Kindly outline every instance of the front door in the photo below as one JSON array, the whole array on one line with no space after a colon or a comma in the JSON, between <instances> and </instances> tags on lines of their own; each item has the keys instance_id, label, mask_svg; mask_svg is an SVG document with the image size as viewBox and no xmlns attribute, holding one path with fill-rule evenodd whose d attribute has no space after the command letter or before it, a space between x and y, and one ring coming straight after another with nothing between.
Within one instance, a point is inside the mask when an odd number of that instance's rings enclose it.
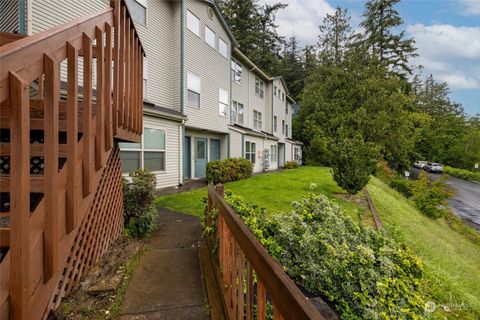
<instances>
[{"instance_id":1,"label":"front door","mask_svg":"<svg viewBox=\"0 0 480 320\"><path fill-rule=\"evenodd\" d=\"M207 140L202 138L196 138L195 141L195 177L198 178L204 178L206 175L207 153Z\"/></svg>"},{"instance_id":2,"label":"front door","mask_svg":"<svg viewBox=\"0 0 480 320\"><path fill-rule=\"evenodd\" d=\"M185 139L184 148L184 178L186 179L190 179L191 177L191 137L187 137L186 135Z\"/></svg>"},{"instance_id":3,"label":"front door","mask_svg":"<svg viewBox=\"0 0 480 320\"><path fill-rule=\"evenodd\" d=\"M220 140L214 139L210 139L210 157L209 161L221 160L220 159Z\"/></svg>"}]
</instances>

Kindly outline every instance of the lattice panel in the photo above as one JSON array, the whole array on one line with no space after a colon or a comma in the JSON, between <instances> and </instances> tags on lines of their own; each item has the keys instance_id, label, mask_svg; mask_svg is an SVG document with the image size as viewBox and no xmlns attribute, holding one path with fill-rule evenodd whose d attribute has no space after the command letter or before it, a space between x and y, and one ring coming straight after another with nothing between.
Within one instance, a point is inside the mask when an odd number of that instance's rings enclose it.
<instances>
[{"instance_id":1,"label":"lattice panel","mask_svg":"<svg viewBox=\"0 0 480 320\"><path fill-rule=\"evenodd\" d=\"M60 304L62 297L68 295L86 273L91 266L95 264L111 244L123 234L123 201L122 178L120 166L119 149L117 145L112 151L94 198L91 208L86 214L81 223L69 256L57 291L52 302L51 308L54 309Z\"/></svg>"}]
</instances>

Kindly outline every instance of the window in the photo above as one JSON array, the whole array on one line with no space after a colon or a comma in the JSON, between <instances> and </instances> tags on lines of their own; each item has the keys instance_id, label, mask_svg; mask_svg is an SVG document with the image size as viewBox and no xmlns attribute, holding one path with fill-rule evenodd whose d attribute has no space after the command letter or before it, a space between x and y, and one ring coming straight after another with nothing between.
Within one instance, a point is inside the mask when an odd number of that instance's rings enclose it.
<instances>
[{"instance_id":1,"label":"window","mask_svg":"<svg viewBox=\"0 0 480 320\"><path fill-rule=\"evenodd\" d=\"M129 10L128 10L133 20L138 23L144 25L146 25L146 16L147 0L127 0L127 5Z\"/></svg>"},{"instance_id":2,"label":"window","mask_svg":"<svg viewBox=\"0 0 480 320\"><path fill-rule=\"evenodd\" d=\"M200 108L200 102L201 84L201 80L199 77L192 73L188 72L187 75L187 95L188 93L187 102L187 106L193 107L196 108Z\"/></svg>"},{"instance_id":3,"label":"window","mask_svg":"<svg viewBox=\"0 0 480 320\"><path fill-rule=\"evenodd\" d=\"M294 159L296 162L300 162L301 160L301 148L299 147L294 147Z\"/></svg>"},{"instance_id":4,"label":"window","mask_svg":"<svg viewBox=\"0 0 480 320\"><path fill-rule=\"evenodd\" d=\"M211 29L206 26L205 27L205 42L210 46L215 49L215 34Z\"/></svg>"},{"instance_id":5,"label":"window","mask_svg":"<svg viewBox=\"0 0 480 320\"><path fill-rule=\"evenodd\" d=\"M198 36L200 36L200 20L192 13L188 10L187 11L187 28L191 31Z\"/></svg>"},{"instance_id":6,"label":"window","mask_svg":"<svg viewBox=\"0 0 480 320\"><path fill-rule=\"evenodd\" d=\"M274 95L277 96L277 88L278 87L274 86Z\"/></svg>"},{"instance_id":7,"label":"window","mask_svg":"<svg viewBox=\"0 0 480 320\"><path fill-rule=\"evenodd\" d=\"M142 137L142 143L119 143L121 161L122 173L128 173L136 170L137 169L147 169L151 171L165 171L165 158L166 154L165 145L165 131L160 129L148 128L144 128L144 133Z\"/></svg>"},{"instance_id":8,"label":"window","mask_svg":"<svg viewBox=\"0 0 480 320\"><path fill-rule=\"evenodd\" d=\"M226 42L219 38L218 43L218 49L220 54L224 57L228 59L228 47Z\"/></svg>"},{"instance_id":9,"label":"window","mask_svg":"<svg viewBox=\"0 0 480 320\"><path fill-rule=\"evenodd\" d=\"M264 96L264 82L258 78L256 76L255 81L255 94L261 98L265 97Z\"/></svg>"},{"instance_id":10,"label":"window","mask_svg":"<svg viewBox=\"0 0 480 320\"><path fill-rule=\"evenodd\" d=\"M255 164L256 156L256 144L252 142L247 141L246 143L245 150L245 157L246 159L251 161L254 165Z\"/></svg>"},{"instance_id":11,"label":"window","mask_svg":"<svg viewBox=\"0 0 480 320\"><path fill-rule=\"evenodd\" d=\"M231 79L240 84L241 78L242 80L243 70L242 65L236 60L232 58L231 61Z\"/></svg>"},{"instance_id":12,"label":"window","mask_svg":"<svg viewBox=\"0 0 480 320\"><path fill-rule=\"evenodd\" d=\"M289 129L287 124L285 130L286 132L285 134L288 138L289 134Z\"/></svg>"},{"instance_id":13,"label":"window","mask_svg":"<svg viewBox=\"0 0 480 320\"><path fill-rule=\"evenodd\" d=\"M282 101L285 101L285 94L286 93L282 92Z\"/></svg>"},{"instance_id":14,"label":"window","mask_svg":"<svg viewBox=\"0 0 480 320\"><path fill-rule=\"evenodd\" d=\"M144 57L143 72L143 98L147 98L147 94L148 76L148 61L146 57Z\"/></svg>"},{"instance_id":15,"label":"window","mask_svg":"<svg viewBox=\"0 0 480 320\"><path fill-rule=\"evenodd\" d=\"M273 124L274 128L274 132L277 132L277 116L274 116L274 120L273 118L274 122Z\"/></svg>"},{"instance_id":16,"label":"window","mask_svg":"<svg viewBox=\"0 0 480 320\"><path fill-rule=\"evenodd\" d=\"M278 156L277 147L278 149L277 145L271 145L270 148L270 161L273 162L277 162L277 154Z\"/></svg>"},{"instance_id":17,"label":"window","mask_svg":"<svg viewBox=\"0 0 480 320\"><path fill-rule=\"evenodd\" d=\"M244 120L244 105L235 101L232 100L232 107L231 114L231 118L234 123L242 124L243 126Z\"/></svg>"},{"instance_id":18,"label":"window","mask_svg":"<svg viewBox=\"0 0 480 320\"><path fill-rule=\"evenodd\" d=\"M278 98L281 99L281 91L282 90L278 89Z\"/></svg>"},{"instance_id":19,"label":"window","mask_svg":"<svg viewBox=\"0 0 480 320\"><path fill-rule=\"evenodd\" d=\"M253 112L253 128L258 130L262 130L262 113L255 110Z\"/></svg>"},{"instance_id":20,"label":"window","mask_svg":"<svg viewBox=\"0 0 480 320\"><path fill-rule=\"evenodd\" d=\"M282 120L282 134L285 134L285 122L286 121Z\"/></svg>"},{"instance_id":21,"label":"window","mask_svg":"<svg viewBox=\"0 0 480 320\"><path fill-rule=\"evenodd\" d=\"M229 93L228 91L221 88L219 88L219 115L226 117L228 116L228 109Z\"/></svg>"},{"instance_id":22,"label":"window","mask_svg":"<svg viewBox=\"0 0 480 320\"><path fill-rule=\"evenodd\" d=\"M285 108L285 113L288 114L288 103Z\"/></svg>"}]
</instances>

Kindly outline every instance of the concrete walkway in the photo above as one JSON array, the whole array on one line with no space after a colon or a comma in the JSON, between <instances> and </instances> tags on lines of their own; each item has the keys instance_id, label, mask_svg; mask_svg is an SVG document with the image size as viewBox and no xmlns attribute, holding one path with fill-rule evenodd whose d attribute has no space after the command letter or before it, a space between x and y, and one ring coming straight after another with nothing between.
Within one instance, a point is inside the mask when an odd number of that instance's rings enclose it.
<instances>
[{"instance_id":1,"label":"concrete walkway","mask_svg":"<svg viewBox=\"0 0 480 320\"><path fill-rule=\"evenodd\" d=\"M201 235L201 227L199 218L164 209L159 209L159 226L152 234L147 244L150 248L142 256L131 280L125 296L122 313L120 317L121 320L143 319L154 319L197 320L208 319L207 310L207 301L203 283L199 257L199 246Z\"/></svg>"}]
</instances>

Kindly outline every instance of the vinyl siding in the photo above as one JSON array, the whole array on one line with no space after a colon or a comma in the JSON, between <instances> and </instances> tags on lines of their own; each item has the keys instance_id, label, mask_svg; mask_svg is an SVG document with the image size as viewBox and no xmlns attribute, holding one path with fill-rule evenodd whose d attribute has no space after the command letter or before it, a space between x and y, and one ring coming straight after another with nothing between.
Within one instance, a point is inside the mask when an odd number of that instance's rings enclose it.
<instances>
[{"instance_id":1,"label":"vinyl siding","mask_svg":"<svg viewBox=\"0 0 480 320\"><path fill-rule=\"evenodd\" d=\"M171 48L171 63L172 67L171 86L171 97L172 105L173 109L177 111L182 112L181 107L181 83L182 79L181 70L181 20L180 15L181 9L181 5L179 1L169 1L172 12L172 34L170 46ZM164 44L162 45L168 46L168 44ZM167 2L166 0L161 2Z\"/></svg>"},{"instance_id":2,"label":"vinyl siding","mask_svg":"<svg viewBox=\"0 0 480 320\"><path fill-rule=\"evenodd\" d=\"M157 188L163 188L167 187L178 186L180 182L180 168L182 168L182 164L180 155L181 151L180 144L181 146L181 124L178 122L171 121L163 119L144 115L144 126L165 130L166 140L166 155L165 162L166 168L165 172L156 172L157 182Z\"/></svg>"},{"instance_id":3,"label":"vinyl siding","mask_svg":"<svg viewBox=\"0 0 480 320\"><path fill-rule=\"evenodd\" d=\"M242 136L243 134L235 130L229 129L230 135L230 157L235 158L243 158L244 156L242 152Z\"/></svg>"},{"instance_id":4,"label":"vinyl siding","mask_svg":"<svg viewBox=\"0 0 480 320\"><path fill-rule=\"evenodd\" d=\"M286 151L286 157L285 161L287 162L289 161L293 161L293 144L289 142L287 142L285 143Z\"/></svg>"},{"instance_id":5,"label":"vinyl siding","mask_svg":"<svg viewBox=\"0 0 480 320\"><path fill-rule=\"evenodd\" d=\"M172 91L174 67L172 60L174 53L170 45L173 40L173 6L179 5L175 2L165 1L149 0L147 7L147 18L146 25L134 21L136 29L137 30L148 60L148 64L147 95L145 99L158 105L169 108L173 108Z\"/></svg>"},{"instance_id":6,"label":"vinyl siding","mask_svg":"<svg viewBox=\"0 0 480 320\"><path fill-rule=\"evenodd\" d=\"M286 125L288 125L291 129L291 121L289 124L287 117L288 115L285 114L285 107L287 102L281 100L281 94L279 98L278 94L273 96L273 113L277 118L277 131L272 133L278 137L280 142L285 142L286 135L282 133L282 120L284 120ZM272 86L277 86L277 91L279 89L286 94L286 91L281 80L275 79ZM285 100L287 100L286 97L285 95ZM289 112L290 115L290 109Z\"/></svg>"},{"instance_id":7,"label":"vinyl siding","mask_svg":"<svg viewBox=\"0 0 480 320\"><path fill-rule=\"evenodd\" d=\"M250 102L249 96L250 92L250 88L249 83L250 73L247 67L243 65L240 61L238 61L242 66L243 75L239 84L232 79L231 84L231 99L243 104L244 106L244 122L240 125L248 127L250 123L250 119L252 118L252 112L250 106L249 108Z\"/></svg>"},{"instance_id":8,"label":"vinyl siding","mask_svg":"<svg viewBox=\"0 0 480 320\"><path fill-rule=\"evenodd\" d=\"M250 96L248 112L249 119L247 123L249 128L254 129L253 124L253 112L254 110L258 111L262 113L262 131L268 131L268 126L269 128L268 121L269 121L268 117L270 113L267 106L270 99L269 99L268 95L271 94L268 88L268 82L265 81L258 77L260 79L264 82L264 95L263 99L255 94L255 80L256 76L254 72L249 72L249 84L248 84L250 91L249 96Z\"/></svg>"},{"instance_id":9,"label":"vinyl siding","mask_svg":"<svg viewBox=\"0 0 480 320\"><path fill-rule=\"evenodd\" d=\"M256 143L256 162L255 162L253 170L255 173L262 172L264 168L263 153L264 150L267 149L270 151L270 145L275 144L277 144L276 140L272 140L255 136L250 136L252 135L245 134L244 139L244 143L248 142L252 142ZM276 164L273 168L271 161L270 164L270 170L277 168ZM245 148L244 146L244 150L246 150Z\"/></svg>"},{"instance_id":10,"label":"vinyl siding","mask_svg":"<svg viewBox=\"0 0 480 320\"><path fill-rule=\"evenodd\" d=\"M16 33L20 33L19 18L19 2L12 0L0 0L0 32Z\"/></svg>"},{"instance_id":11,"label":"vinyl siding","mask_svg":"<svg viewBox=\"0 0 480 320\"><path fill-rule=\"evenodd\" d=\"M189 71L200 77L201 81L200 109L185 106L184 113L188 116L187 127L203 129L208 129L214 131L228 133L229 115L226 117L219 115L219 87L230 92L230 58L225 58L217 51L204 42L205 24L216 33L216 46L218 49L218 36L227 43L227 47L231 48L231 43L229 38L221 23L216 15L211 20L208 16L207 9L210 5L202 1L185 1L185 8L184 20L185 30L184 64L185 78L184 76L185 86L184 98L186 102L187 92L186 75ZM186 10L188 9L200 19L200 37L199 37L186 28Z\"/></svg>"}]
</instances>

